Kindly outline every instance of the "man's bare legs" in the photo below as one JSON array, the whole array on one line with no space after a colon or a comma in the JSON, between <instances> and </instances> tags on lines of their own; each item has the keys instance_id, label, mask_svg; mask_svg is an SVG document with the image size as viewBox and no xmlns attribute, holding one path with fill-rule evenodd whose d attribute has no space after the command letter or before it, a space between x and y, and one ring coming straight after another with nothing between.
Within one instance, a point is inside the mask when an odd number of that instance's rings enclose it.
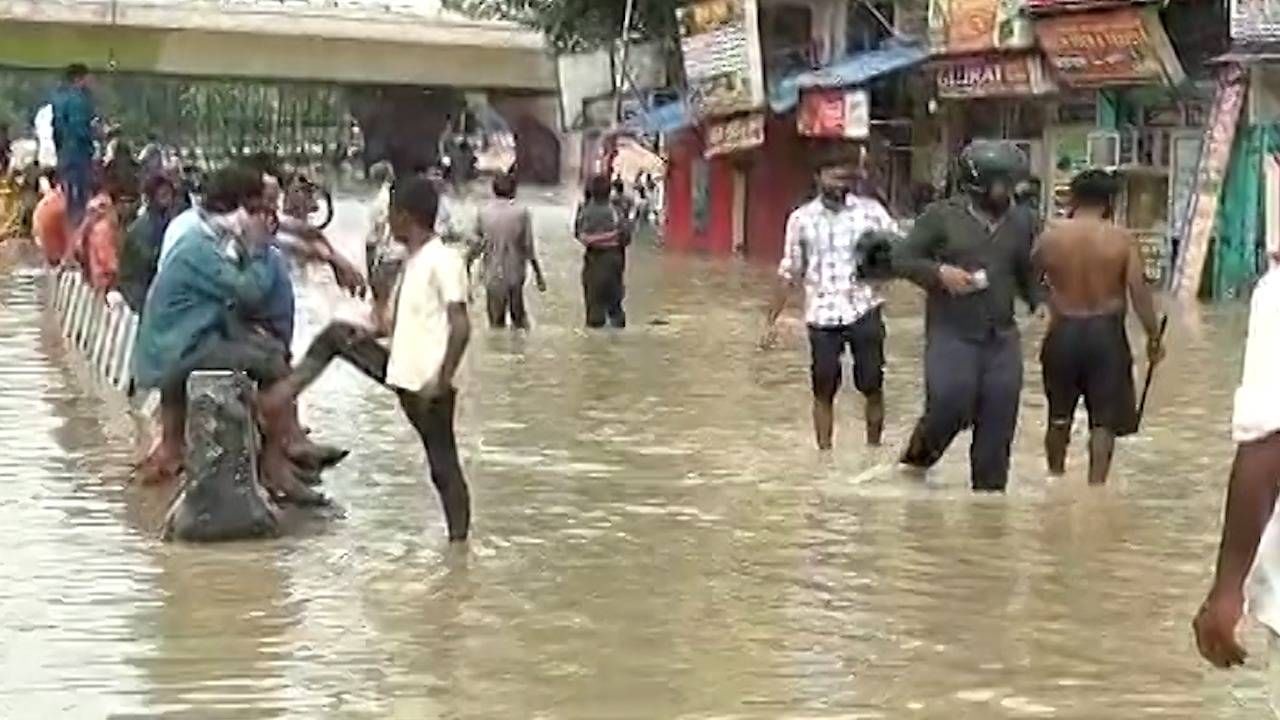
<instances>
[{"instance_id":1,"label":"man's bare legs","mask_svg":"<svg viewBox=\"0 0 1280 720\"><path fill-rule=\"evenodd\" d=\"M882 444L882 440L885 418L885 403L882 390L865 394L865 400L866 440L868 445L872 447L878 447Z\"/></svg>"},{"instance_id":2,"label":"man's bare legs","mask_svg":"<svg viewBox=\"0 0 1280 720\"><path fill-rule=\"evenodd\" d=\"M817 445L820 451L827 451L832 450L834 425L834 412L833 401L815 397L812 406L812 414Z\"/></svg>"},{"instance_id":3,"label":"man's bare legs","mask_svg":"<svg viewBox=\"0 0 1280 720\"><path fill-rule=\"evenodd\" d=\"M160 409L160 436L150 450L147 457L138 468L137 480L143 484L163 484L176 479L181 472L184 461L185 442L186 397L184 389L177 391L162 391Z\"/></svg>"},{"instance_id":4,"label":"man's bare legs","mask_svg":"<svg viewBox=\"0 0 1280 720\"><path fill-rule=\"evenodd\" d=\"M1090 455L1089 485L1102 485L1106 483L1114 454L1116 436L1113 431L1099 427L1092 430L1089 443Z\"/></svg>"},{"instance_id":5,"label":"man's bare legs","mask_svg":"<svg viewBox=\"0 0 1280 720\"><path fill-rule=\"evenodd\" d=\"M1045 434L1045 450L1049 473L1055 476L1065 475L1065 465L1066 455L1070 442L1070 436L1072 428L1072 423L1071 419L1063 420L1050 419Z\"/></svg>"},{"instance_id":6,"label":"man's bare legs","mask_svg":"<svg viewBox=\"0 0 1280 720\"><path fill-rule=\"evenodd\" d=\"M261 482L274 496L306 506L328 505L330 501L326 497L303 482L300 469L289 456L289 441L301 431L297 423L296 404L288 403L274 413L264 406L263 399L285 381L280 381L264 388L258 399L258 414L263 437L263 446L260 458Z\"/></svg>"}]
</instances>

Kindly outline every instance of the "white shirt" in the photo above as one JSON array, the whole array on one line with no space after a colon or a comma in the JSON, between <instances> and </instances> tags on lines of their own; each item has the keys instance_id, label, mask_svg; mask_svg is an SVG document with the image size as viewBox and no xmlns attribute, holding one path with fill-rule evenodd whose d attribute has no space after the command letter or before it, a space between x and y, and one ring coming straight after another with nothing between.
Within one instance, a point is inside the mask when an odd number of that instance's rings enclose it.
<instances>
[{"instance_id":1,"label":"white shirt","mask_svg":"<svg viewBox=\"0 0 1280 720\"><path fill-rule=\"evenodd\" d=\"M449 332L448 305L467 302L467 275L464 260L459 250L434 239L407 259L395 295L395 315L387 373L387 384L415 393L437 379L444 359Z\"/></svg>"},{"instance_id":2,"label":"white shirt","mask_svg":"<svg viewBox=\"0 0 1280 720\"><path fill-rule=\"evenodd\" d=\"M34 119L34 128L38 144L37 157L39 165L43 168L52 168L57 166L57 153L54 135L54 112L52 104L44 104L37 112Z\"/></svg>"},{"instance_id":3,"label":"white shirt","mask_svg":"<svg viewBox=\"0 0 1280 720\"><path fill-rule=\"evenodd\" d=\"M1252 296L1251 311L1242 380L1236 394L1232 429L1234 441L1238 443L1254 442L1280 431L1280 346L1280 269L1273 268L1258 283ZM1264 531L1252 571L1246 583L1247 608L1257 621L1280 634L1280 514L1275 514Z\"/></svg>"},{"instance_id":4,"label":"white shirt","mask_svg":"<svg viewBox=\"0 0 1280 720\"><path fill-rule=\"evenodd\" d=\"M858 280L857 243L863 234L872 230L893 230L896 225L885 209L875 200L852 196L842 210L829 210L819 197L795 210L788 219L785 235L784 254L778 270L780 277L792 282L803 279L805 291L805 319L807 324L817 327L839 327L853 324L883 303L871 286Z\"/></svg>"}]
</instances>

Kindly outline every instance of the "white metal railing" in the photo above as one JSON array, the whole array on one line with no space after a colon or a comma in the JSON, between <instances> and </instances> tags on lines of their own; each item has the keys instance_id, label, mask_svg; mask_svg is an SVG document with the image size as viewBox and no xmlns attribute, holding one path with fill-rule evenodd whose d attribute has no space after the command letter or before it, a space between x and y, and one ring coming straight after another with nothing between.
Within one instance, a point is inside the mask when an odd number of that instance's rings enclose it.
<instances>
[{"instance_id":1,"label":"white metal railing","mask_svg":"<svg viewBox=\"0 0 1280 720\"><path fill-rule=\"evenodd\" d=\"M65 269L54 276L54 308L59 318L61 334L81 355L98 380L121 392L128 392L132 379L132 363L139 322L138 316L124 302L109 306L100 294L84 282L79 271Z\"/></svg>"}]
</instances>

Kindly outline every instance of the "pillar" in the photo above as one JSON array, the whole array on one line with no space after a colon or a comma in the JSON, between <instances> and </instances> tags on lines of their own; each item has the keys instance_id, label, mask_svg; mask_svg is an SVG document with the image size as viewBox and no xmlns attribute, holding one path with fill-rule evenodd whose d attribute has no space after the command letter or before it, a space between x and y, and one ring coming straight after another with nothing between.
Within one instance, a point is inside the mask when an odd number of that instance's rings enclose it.
<instances>
[{"instance_id":1,"label":"pillar","mask_svg":"<svg viewBox=\"0 0 1280 720\"><path fill-rule=\"evenodd\" d=\"M209 542L248 539L275 535L278 527L277 509L258 481L257 452L257 429L252 408L255 386L245 374L232 371L196 371L189 377L186 428L185 485L174 500L166 519L164 534L166 540Z\"/></svg>"}]
</instances>

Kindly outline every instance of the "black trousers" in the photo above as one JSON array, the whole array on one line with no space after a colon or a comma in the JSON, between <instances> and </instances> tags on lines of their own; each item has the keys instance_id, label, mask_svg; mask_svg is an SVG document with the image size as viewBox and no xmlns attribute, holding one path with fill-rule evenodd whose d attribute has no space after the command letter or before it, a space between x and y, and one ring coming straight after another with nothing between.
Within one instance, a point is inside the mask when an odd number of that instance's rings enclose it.
<instances>
[{"instance_id":1,"label":"black trousers","mask_svg":"<svg viewBox=\"0 0 1280 720\"><path fill-rule=\"evenodd\" d=\"M403 412L419 436L426 452L431 480L441 500L451 540L466 540L469 530L471 513L469 492L458 456L454 423L457 392L451 388L437 397L428 398L417 393L393 387L396 392ZM335 357L341 357L373 380L385 386L389 351L352 325L336 322L330 324L313 342L296 371L309 383L317 377Z\"/></svg>"},{"instance_id":2,"label":"black trousers","mask_svg":"<svg viewBox=\"0 0 1280 720\"><path fill-rule=\"evenodd\" d=\"M263 385L270 385L284 378L289 372L287 347L275 338L252 330L234 322L228 337L218 334L207 336L189 356L165 378L160 387L162 404L169 407L185 407L187 399L186 384L189 375L196 370L229 370L245 372L252 380Z\"/></svg>"},{"instance_id":3,"label":"black trousers","mask_svg":"<svg viewBox=\"0 0 1280 720\"><path fill-rule=\"evenodd\" d=\"M626 316L623 304L625 293L624 277L625 269L625 249L618 247L614 248L588 249L584 257L582 279L587 327L600 328L608 324L616 328L626 327Z\"/></svg>"},{"instance_id":4,"label":"black trousers","mask_svg":"<svg viewBox=\"0 0 1280 720\"><path fill-rule=\"evenodd\" d=\"M506 328L508 316L512 327L520 329L528 329L529 323L524 298L523 284L511 286L503 285L494 285L486 288L487 312L490 326L494 328Z\"/></svg>"},{"instance_id":5,"label":"black trousers","mask_svg":"<svg viewBox=\"0 0 1280 720\"><path fill-rule=\"evenodd\" d=\"M928 330L925 361L926 405L924 416L918 422L903 459L904 463L919 467L929 467L938 462L960 430L973 426L973 436L970 453L972 487L976 490L1003 490L1007 485L1012 443L1016 429L1023 373L1019 334L1015 327L994 332L983 340L969 340L942 329Z\"/></svg>"}]
</instances>

